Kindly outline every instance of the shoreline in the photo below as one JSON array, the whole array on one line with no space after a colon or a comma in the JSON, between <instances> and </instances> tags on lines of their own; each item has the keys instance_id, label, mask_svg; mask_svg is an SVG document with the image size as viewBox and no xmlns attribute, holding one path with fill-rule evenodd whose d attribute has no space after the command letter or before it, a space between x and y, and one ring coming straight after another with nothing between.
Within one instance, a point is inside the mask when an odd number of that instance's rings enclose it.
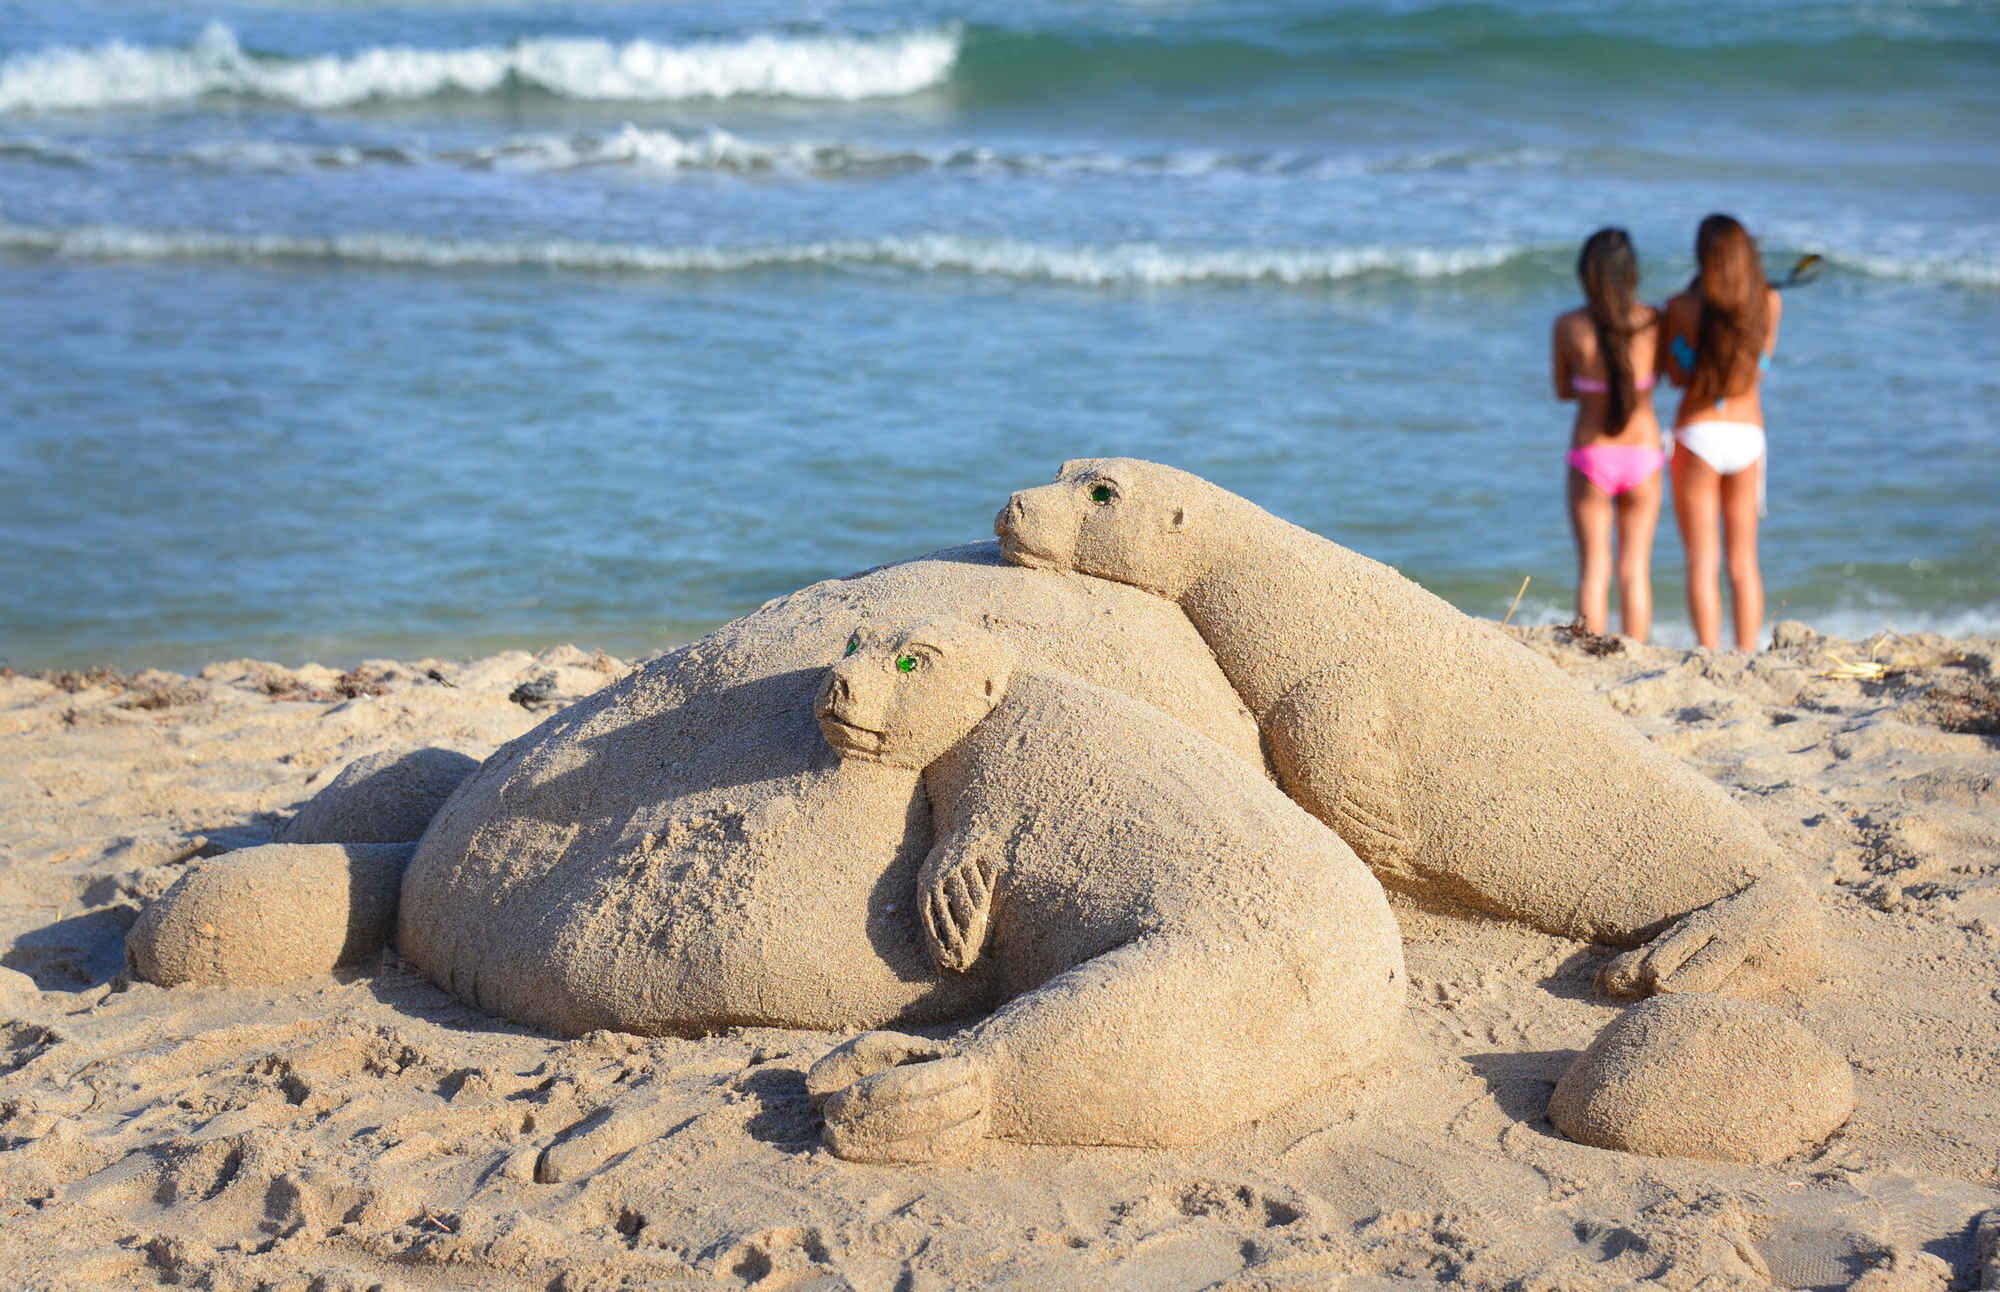
<instances>
[{"instance_id":1,"label":"shoreline","mask_svg":"<svg viewBox=\"0 0 2000 1292\"><path fill-rule=\"evenodd\" d=\"M161 643L56 651L15 660L0 651L0 676L50 677L66 673L84 677L168 672L194 678L222 663L252 662L281 670L342 673L357 669L466 664L503 655L536 654L555 648L553 636L524 633L474 634L441 638L429 635L397 646L394 641L357 637L349 646L322 640L320 645L291 649L250 639L237 648L226 644L210 652L198 643ZM1780 623L1803 623L1814 633L1840 642L1866 643L1881 639L1933 637L1974 641L2000 637L2000 606L1956 605L1921 613L1869 607L1842 607L1814 615L1774 603L1762 637L1765 650ZM1559 629L1574 619L1573 586L1556 580L1560 600L1550 601L1541 582L1533 582L1510 616L1511 590L1483 599L1480 610L1452 601L1463 614L1517 631ZM617 631L583 639L591 644L577 648L637 664L701 639L729 621L721 620L703 627L683 623L666 627L657 637ZM1684 651L1700 650L1675 596L1656 617L1648 647ZM1899 628L1889 621L1892 616L1921 626ZM1615 629L1618 611L1614 602L1610 618ZM1656 591L1672 581L1656 578Z\"/></svg>"},{"instance_id":2,"label":"shoreline","mask_svg":"<svg viewBox=\"0 0 2000 1292\"><path fill-rule=\"evenodd\" d=\"M1620 1007L1591 989L1602 952L1517 927L1394 903L1413 982L1400 1052L1380 1073L1188 1150L1056 1149L989 1142L961 1169L857 1167L826 1154L800 1081L837 1035L752 1028L700 1039L547 1036L471 1010L386 953L380 964L279 987L161 989L121 978L124 928L190 864L269 840L271 828L355 756L433 743L483 757L631 666L575 647L331 669L220 660L195 673L0 676L0 1176L5 1282L37 1288L171 1279L229 1288L320 1273L333 1286L588 1286L630 1279L693 1286L954 1286L1008 1281L1160 1287L1377 1287L1454 1278L1466 1285L1744 1287L1870 1279L1882 1290L1979 1284L1975 1217L2000 1201L2000 1043L1991 1012L2000 961L2000 639L1885 634L1857 643L1784 623L1779 648L1750 656L1578 638L1551 626L1507 629L1730 792L1790 855L1824 907L1830 963L1816 993L1787 1012L1853 1064L1860 1099L1852 1120L1819 1150L1765 1168L1641 1157L1569 1144L1542 1117L1552 1081ZM601 1143L602 1161L562 1183L540 1183L535 1165L553 1144Z\"/></svg>"}]
</instances>

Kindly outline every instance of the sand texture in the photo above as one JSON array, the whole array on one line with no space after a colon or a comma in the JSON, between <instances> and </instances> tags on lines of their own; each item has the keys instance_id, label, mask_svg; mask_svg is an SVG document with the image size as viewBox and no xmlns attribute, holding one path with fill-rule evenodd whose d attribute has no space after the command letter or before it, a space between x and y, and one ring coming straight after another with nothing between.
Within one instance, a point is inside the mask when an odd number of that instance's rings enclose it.
<instances>
[{"instance_id":1,"label":"sand texture","mask_svg":"<svg viewBox=\"0 0 2000 1292\"><path fill-rule=\"evenodd\" d=\"M1285 791L1344 837L1387 884L1523 921L1550 933L1626 946L1664 938L1616 965L1610 984L1639 995L1669 989L1760 996L1808 988L1820 971L1819 914L1769 835L1712 783L1652 746L1530 651L1383 566L1183 471L1143 461L1111 459L1065 463L1055 483L1015 493L995 521L1007 556L1027 567L1119 580L1181 605L1258 721Z\"/></svg>"},{"instance_id":2,"label":"sand texture","mask_svg":"<svg viewBox=\"0 0 2000 1292\"><path fill-rule=\"evenodd\" d=\"M985 629L950 618L858 636L819 692L821 730L846 759L920 768L935 835L913 893L933 959L950 974L990 969L1003 1007L950 1040L948 1053L909 1063L893 1041L873 1041L885 1061L867 1067L859 1044L809 1073L832 1149L866 1161L928 1161L963 1155L972 1131L1036 1143L1175 1145L1199 1142L1318 1087L1372 1071L1400 1020L1407 981L1398 932L1380 885L1339 838L1289 800L1252 764L1158 709L1066 675L1023 667L1017 647Z\"/></svg>"},{"instance_id":3,"label":"sand texture","mask_svg":"<svg viewBox=\"0 0 2000 1292\"><path fill-rule=\"evenodd\" d=\"M2000 1203L2000 805L1993 641L1827 642L1787 625L1782 649L1752 658L1642 647L1596 656L1553 630L1512 633L1600 698L1634 732L1720 787L1785 853L1826 915L1825 970L1812 996L1780 1008L1853 1068L1856 1111L1820 1148L1762 1167L1645 1156L1573 1144L1543 1119L1556 1080L1622 1008L1592 987L1606 952L1523 926L1446 914L1392 891L1411 981L1406 1022L1372 1074L1309 1094L1191 1149L1038 1147L985 1138L955 1167L881 1167L843 1162L824 1148L803 1075L849 1033L748 1027L694 1040L598 1033L567 1040L482 1013L431 983L399 955L283 986L163 989L124 978L123 941L140 908L203 859L271 842L274 829L354 758L438 746L484 759L623 667L577 651L334 671L221 664L192 679L164 673L0 679L0 1285L49 1288L138 1286L408 1288L1112 1286L1686 1288L1977 1286L1981 1258L1974 1218ZM912 895L924 849L911 844L883 898ZM577 730L596 708L586 699L554 715ZM813 645L823 671L851 624ZM913 932L910 974L936 976ZM845 862L827 856L837 918ZM1842 670L1872 657L1887 667L1879 679Z\"/></svg>"}]
</instances>

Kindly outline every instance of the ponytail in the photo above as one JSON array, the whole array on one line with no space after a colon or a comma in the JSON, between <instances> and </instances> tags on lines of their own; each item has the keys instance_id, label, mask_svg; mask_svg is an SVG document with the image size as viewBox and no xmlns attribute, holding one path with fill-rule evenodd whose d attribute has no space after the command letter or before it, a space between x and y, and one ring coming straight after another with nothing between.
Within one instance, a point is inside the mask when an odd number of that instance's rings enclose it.
<instances>
[{"instance_id":1,"label":"ponytail","mask_svg":"<svg viewBox=\"0 0 2000 1292\"><path fill-rule=\"evenodd\" d=\"M1636 254L1625 230L1612 227L1598 230L1585 243L1579 255L1577 273L1585 292L1587 310L1607 373L1606 433L1614 436L1621 433L1639 404L1631 357L1632 319L1638 274Z\"/></svg>"}]
</instances>

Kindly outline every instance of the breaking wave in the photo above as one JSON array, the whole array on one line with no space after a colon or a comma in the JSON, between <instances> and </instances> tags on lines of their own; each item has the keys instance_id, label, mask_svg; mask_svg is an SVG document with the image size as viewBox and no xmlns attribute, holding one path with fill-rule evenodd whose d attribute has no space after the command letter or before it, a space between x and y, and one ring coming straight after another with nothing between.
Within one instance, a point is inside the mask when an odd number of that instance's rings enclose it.
<instances>
[{"instance_id":1,"label":"breaking wave","mask_svg":"<svg viewBox=\"0 0 2000 1292\"><path fill-rule=\"evenodd\" d=\"M922 273L952 273L1095 287L1154 286L1206 283L1268 283L1304 285L1375 276L1438 280L1480 273L1544 256L1544 249L1502 245L1468 248L1375 246L1311 249L1183 249L1154 244L1066 247L1012 240L930 235L739 247L642 245L563 240L489 241L381 233L309 236L144 231L105 226L53 231L0 224L0 250L108 260L212 260L345 263L438 269L535 268L587 272L724 273L783 267L887 266Z\"/></svg>"},{"instance_id":2,"label":"breaking wave","mask_svg":"<svg viewBox=\"0 0 2000 1292\"><path fill-rule=\"evenodd\" d=\"M619 43L595 38L538 38L506 45L448 49L377 47L350 54L291 59L246 53L228 26L212 22L189 48L142 47L116 42L85 49L57 47L0 61L0 112L52 111L154 106L220 95L264 99L311 109L342 108L374 100L417 100L445 94L487 95L518 85L573 99L650 102L754 96L848 101L910 94L945 81L958 55L959 37L951 31L914 32L879 38L754 36L738 40L668 45L641 39Z\"/></svg>"},{"instance_id":3,"label":"breaking wave","mask_svg":"<svg viewBox=\"0 0 2000 1292\"><path fill-rule=\"evenodd\" d=\"M417 144L317 144L251 139L218 140L189 145L165 156L166 160L222 171L294 171L352 168L368 164L407 165L436 164L478 169L548 172L621 165L655 169L844 176L923 171L983 176L1086 176L1193 179L1219 175L1285 180L1349 179L1357 176L1493 168L1538 169L1560 165L1561 154L1545 150L1433 152L1378 156L1281 151L1182 150L1129 154L1112 151L1016 152L981 146L887 149L829 141L758 141L717 128L681 131L626 123L614 131L543 132L519 135L479 148L433 149ZM33 141L0 139L0 156L88 165L87 155Z\"/></svg>"},{"instance_id":4,"label":"breaking wave","mask_svg":"<svg viewBox=\"0 0 2000 1292\"><path fill-rule=\"evenodd\" d=\"M2000 287L2000 259L1990 255L1877 255L1853 253L1836 253L1828 256L1828 263L1835 268L1876 278L1946 285L1991 288Z\"/></svg>"}]
</instances>

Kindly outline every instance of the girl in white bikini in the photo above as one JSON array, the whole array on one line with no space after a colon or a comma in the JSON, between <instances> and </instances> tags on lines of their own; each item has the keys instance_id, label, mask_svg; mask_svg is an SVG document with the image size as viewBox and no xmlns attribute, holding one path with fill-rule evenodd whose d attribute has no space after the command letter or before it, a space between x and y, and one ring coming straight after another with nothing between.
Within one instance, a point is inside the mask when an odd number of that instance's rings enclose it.
<instances>
[{"instance_id":1,"label":"girl in white bikini","mask_svg":"<svg viewBox=\"0 0 2000 1292\"><path fill-rule=\"evenodd\" d=\"M1718 577L1721 555L1726 551L1738 650L1757 650L1765 606L1755 543L1763 501L1766 443L1758 384L1775 346L1782 307L1778 293L1766 281L1755 242L1738 220L1718 213L1702 221L1695 245L1700 274L1687 290L1668 301L1664 309L1666 342L1659 356L1668 378L1684 392L1675 421L1676 446L1671 462L1675 509L1686 553L1689 610L1698 641L1711 649L1719 644L1721 617Z\"/></svg>"},{"instance_id":2,"label":"girl in white bikini","mask_svg":"<svg viewBox=\"0 0 2000 1292\"><path fill-rule=\"evenodd\" d=\"M1613 564L1612 530L1617 525L1616 562L1623 633L1644 642L1651 621L1650 552L1661 503L1661 435L1651 402L1659 331L1659 312L1634 299L1638 275L1636 256L1624 229L1608 228L1595 232L1583 245L1577 269L1587 303L1557 318L1552 343L1553 382L1558 400L1576 400L1567 475L1568 506L1578 557L1577 613L1588 632L1604 632Z\"/></svg>"}]
</instances>

